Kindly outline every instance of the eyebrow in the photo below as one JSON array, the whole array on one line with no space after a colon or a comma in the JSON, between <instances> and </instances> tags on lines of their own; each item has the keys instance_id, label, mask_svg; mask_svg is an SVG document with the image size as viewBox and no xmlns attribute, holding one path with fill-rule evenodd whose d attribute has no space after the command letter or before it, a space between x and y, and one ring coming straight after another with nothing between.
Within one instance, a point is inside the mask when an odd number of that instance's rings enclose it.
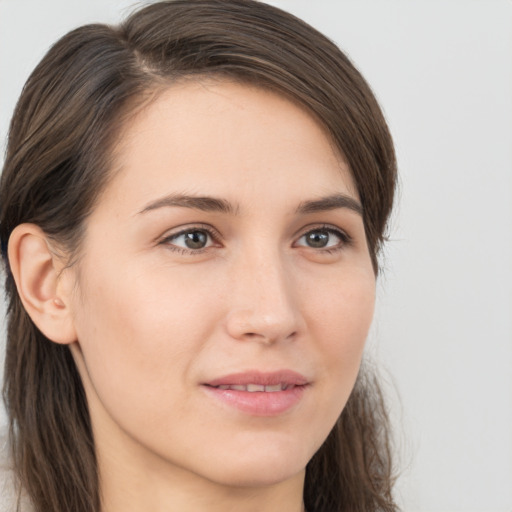
<instances>
[{"instance_id":1,"label":"eyebrow","mask_svg":"<svg viewBox=\"0 0 512 512\"><path fill-rule=\"evenodd\" d=\"M237 213L237 208L228 201L223 199L203 196L193 196L181 194L172 194L156 200L155 200L144 207L139 213L143 213L164 207L184 207L209 212L216 212L232 214Z\"/></svg>"},{"instance_id":2,"label":"eyebrow","mask_svg":"<svg viewBox=\"0 0 512 512\"><path fill-rule=\"evenodd\" d=\"M228 201L224 199L206 196L194 196L182 194L172 194L167 196L160 198L146 205L138 214L144 213L165 207L182 207L209 212L215 212L231 214L238 214L239 208ZM356 200L350 196L343 194L334 194L328 196L306 201L300 203L296 210L297 214L306 214L343 208L351 210L362 216L363 212L362 205Z\"/></svg>"},{"instance_id":3,"label":"eyebrow","mask_svg":"<svg viewBox=\"0 0 512 512\"><path fill-rule=\"evenodd\" d=\"M343 208L348 209L353 211L361 216L363 215L363 207L358 201L350 196L343 194L335 194L324 197L313 200L305 201L299 204L296 212L302 214L306 214L337 209Z\"/></svg>"}]
</instances>

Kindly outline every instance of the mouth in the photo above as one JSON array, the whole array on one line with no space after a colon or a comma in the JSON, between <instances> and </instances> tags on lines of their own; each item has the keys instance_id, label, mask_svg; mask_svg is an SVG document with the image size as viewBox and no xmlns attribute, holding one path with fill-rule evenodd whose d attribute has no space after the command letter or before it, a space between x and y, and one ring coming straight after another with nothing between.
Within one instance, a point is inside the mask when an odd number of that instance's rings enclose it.
<instances>
[{"instance_id":1,"label":"mouth","mask_svg":"<svg viewBox=\"0 0 512 512\"><path fill-rule=\"evenodd\" d=\"M201 385L207 394L222 404L246 414L253 416L276 416L284 414L299 404L310 385L308 379L299 373L289 370L283 370L275 372L266 372L252 371L228 375L207 382Z\"/></svg>"},{"instance_id":2,"label":"mouth","mask_svg":"<svg viewBox=\"0 0 512 512\"><path fill-rule=\"evenodd\" d=\"M233 385L225 384L217 386L211 386L217 388L215 389L226 390L243 391L251 393L256 392L262 392L271 393L276 392L285 391L294 387L294 384L281 383L273 385L265 385L252 383L245 385Z\"/></svg>"}]
</instances>

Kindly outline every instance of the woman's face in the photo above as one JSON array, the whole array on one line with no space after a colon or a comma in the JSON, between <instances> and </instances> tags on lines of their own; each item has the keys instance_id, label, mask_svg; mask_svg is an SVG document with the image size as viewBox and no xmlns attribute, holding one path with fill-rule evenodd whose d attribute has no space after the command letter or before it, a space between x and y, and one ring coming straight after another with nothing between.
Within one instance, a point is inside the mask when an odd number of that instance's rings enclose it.
<instances>
[{"instance_id":1,"label":"woman's face","mask_svg":"<svg viewBox=\"0 0 512 512\"><path fill-rule=\"evenodd\" d=\"M71 347L87 392L100 466L142 464L148 474L158 471L230 485L261 485L283 481L302 474L307 462L324 441L341 412L353 387L373 312L375 279L366 241L358 196L348 166L314 118L289 100L262 89L225 82L209 81L174 85L133 118L124 130L115 155L115 174L89 217L79 265L69 271L77 283L70 302L78 341Z\"/></svg>"}]
</instances>

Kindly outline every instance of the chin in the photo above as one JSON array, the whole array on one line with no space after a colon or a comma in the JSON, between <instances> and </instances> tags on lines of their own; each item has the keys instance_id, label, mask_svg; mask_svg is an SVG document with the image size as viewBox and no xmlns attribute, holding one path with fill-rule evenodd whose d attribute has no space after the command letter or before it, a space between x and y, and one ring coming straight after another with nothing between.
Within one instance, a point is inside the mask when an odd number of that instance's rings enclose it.
<instances>
[{"instance_id":1,"label":"chin","mask_svg":"<svg viewBox=\"0 0 512 512\"><path fill-rule=\"evenodd\" d=\"M212 475L211 481L226 487L249 488L268 487L299 477L305 473L305 465L293 466L285 462L281 464L277 467L266 464L256 465L253 463L243 467L237 467L231 470L223 468L221 472L215 471L216 474Z\"/></svg>"},{"instance_id":2,"label":"chin","mask_svg":"<svg viewBox=\"0 0 512 512\"><path fill-rule=\"evenodd\" d=\"M304 450L304 443L296 442L284 447L272 442L264 444L256 443L241 450L233 450L218 456L209 458L209 466L203 466L202 471L208 479L224 486L243 487L254 487L269 486L304 475L306 466L316 449Z\"/></svg>"}]
</instances>

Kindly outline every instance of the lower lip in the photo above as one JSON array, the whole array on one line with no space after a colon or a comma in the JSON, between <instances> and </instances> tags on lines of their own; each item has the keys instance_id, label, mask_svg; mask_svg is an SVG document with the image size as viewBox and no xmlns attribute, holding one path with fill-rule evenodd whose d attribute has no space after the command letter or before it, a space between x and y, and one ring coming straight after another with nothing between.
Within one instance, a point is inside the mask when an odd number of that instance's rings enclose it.
<instances>
[{"instance_id":1,"label":"lower lip","mask_svg":"<svg viewBox=\"0 0 512 512\"><path fill-rule=\"evenodd\" d=\"M254 392L231 390L225 390L209 386L203 386L207 393L222 402L247 414L257 416L277 416L283 414L291 409L299 403L303 396L307 385L300 385L283 391L269 392Z\"/></svg>"}]
</instances>

